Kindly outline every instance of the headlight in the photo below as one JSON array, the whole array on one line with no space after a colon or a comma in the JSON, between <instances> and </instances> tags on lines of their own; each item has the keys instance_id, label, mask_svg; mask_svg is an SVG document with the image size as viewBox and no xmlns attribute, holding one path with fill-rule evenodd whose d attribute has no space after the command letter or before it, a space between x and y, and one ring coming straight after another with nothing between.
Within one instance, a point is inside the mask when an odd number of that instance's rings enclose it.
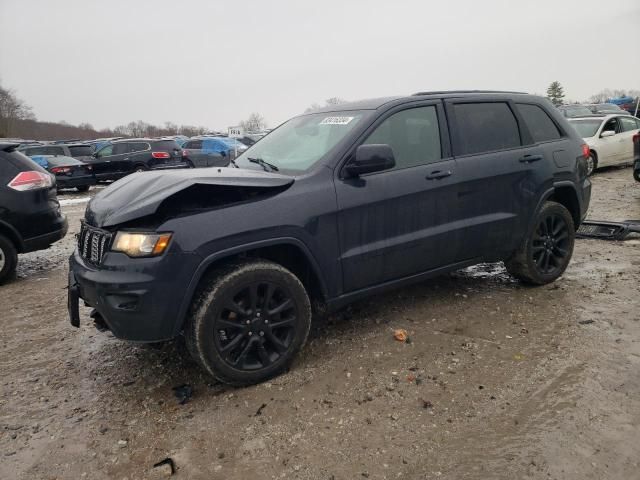
<instances>
[{"instance_id":1,"label":"headlight","mask_svg":"<svg viewBox=\"0 0 640 480\"><path fill-rule=\"evenodd\" d=\"M111 250L124 253L131 257L151 257L161 255L166 249L170 241L172 234L168 233L157 234L153 233L138 233L121 231L117 233Z\"/></svg>"}]
</instances>

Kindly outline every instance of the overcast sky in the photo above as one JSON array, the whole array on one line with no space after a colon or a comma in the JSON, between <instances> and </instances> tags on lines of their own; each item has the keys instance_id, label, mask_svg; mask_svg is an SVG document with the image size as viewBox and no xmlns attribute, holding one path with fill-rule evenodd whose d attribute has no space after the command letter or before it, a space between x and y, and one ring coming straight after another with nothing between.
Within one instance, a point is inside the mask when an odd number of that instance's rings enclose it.
<instances>
[{"instance_id":1,"label":"overcast sky","mask_svg":"<svg viewBox=\"0 0 640 480\"><path fill-rule=\"evenodd\" d=\"M439 89L505 89L544 93L551 80L561 81L568 98L582 100L604 88L640 89L640 0L537 0L533 1L465 0L432 1L422 0L244 0L240 1L192 0L0 0L0 83L15 90L41 120L93 123L95 127L111 127L134 120L202 125L220 129L233 125L255 111L262 113L272 127L303 110L311 104L335 96L351 100Z\"/></svg>"}]
</instances>

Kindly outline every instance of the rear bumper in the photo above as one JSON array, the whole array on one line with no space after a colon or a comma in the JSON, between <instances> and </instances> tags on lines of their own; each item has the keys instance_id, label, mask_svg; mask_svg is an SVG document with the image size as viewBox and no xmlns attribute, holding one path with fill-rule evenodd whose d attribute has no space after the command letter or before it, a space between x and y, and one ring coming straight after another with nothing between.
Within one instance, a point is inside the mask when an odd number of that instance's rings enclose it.
<instances>
[{"instance_id":1,"label":"rear bumper","mask_svg":"<svg viewBox=\"0 0 640 480\"><path fill-rule=\"evenodd\" d=\"M180 162L176 163L164 164L155 165L150 168L150 170L163 170L178 169L191 168L190 164L186 162Z\"/></svg>"},{"instance_id":2,"label":"rear bumper","mask_svg":"<svg viewBox=\"0 0 640 480\"><path fill-rule=\"evenodd\" d=\"M52 244L61 239L66 235L68 228L68 223L66 218L62 217L62 220L59 226L60 228L51 232L27 239L23 239L23 249L20 253L26 253L34 251L47 249Z\"/></svg>"},{"instance_id":3,"label":"rear bumper","mask_svg":"<svg viewBox=\"0 0 640 480\"><path fill-rule=\"evenodd\" d=\"M71 188L95 185L97 182L95 176L75 177L68 177L56 176L56 183L58 188Z\"/></svg>"},{"instance_id":4,"label":"rear bumper","mask_svg":"<svg viewBox=\"0 0 640 480\"><path fill-rule=\"evenodd\" d=\"M201 259L195 254L168 254L157 258L132 259L123 254L110 252L105 257L103 267L94 267L86 263L76 249L69 260L69 288L88 305L94 308L100 314L116 338L139 342L156 342L170 339L179 334L182 327L182 319L179 312L192 275ZM71 314L72 325L77 319ZM70 313L75 310L70 307Z\"/></svg>"}]
</instances>

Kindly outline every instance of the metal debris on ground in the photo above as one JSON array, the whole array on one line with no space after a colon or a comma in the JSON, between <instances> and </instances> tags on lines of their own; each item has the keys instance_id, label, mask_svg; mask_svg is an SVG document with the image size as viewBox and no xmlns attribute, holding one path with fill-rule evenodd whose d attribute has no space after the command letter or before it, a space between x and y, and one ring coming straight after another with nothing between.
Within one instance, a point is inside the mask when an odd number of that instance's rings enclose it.
<instances>
[{"instance_id":1,"label":"metal debris on ground","mask_svg":"<svg viewBox=\"0 0 640 480\"><path fill-rule=\"evenodd\" d=\"M179 400L179 404L184 405L190 399L193 394L193 390L191 386L186 384L184 384L179 386L173 387L175 397Z\"/></svg>"},{"instance_id":2,"label":"metal debris on ground","mask_svg":"<svg viewBox=\"0 0 640 480\"><path fill-rule=\"evenodd\" d=\"M588 320L583 320L577 322L579 323L577 324L584 325L595 323L595 321L591 319L586 319Z\"/></svg>"},{"instance_id":3,"label":"metal debris on ground","mask_svg":"<svg viewBox=\"0 0 640 480\"><path fill-rule=\"evenodd\" d=\"M595 238L609 240L624 240L630 233L640 233L640 220L626 220L622 222L618 222L596 221L588 220L583 222L576 232L577 238Z\"/></svg>"}]
</instances>

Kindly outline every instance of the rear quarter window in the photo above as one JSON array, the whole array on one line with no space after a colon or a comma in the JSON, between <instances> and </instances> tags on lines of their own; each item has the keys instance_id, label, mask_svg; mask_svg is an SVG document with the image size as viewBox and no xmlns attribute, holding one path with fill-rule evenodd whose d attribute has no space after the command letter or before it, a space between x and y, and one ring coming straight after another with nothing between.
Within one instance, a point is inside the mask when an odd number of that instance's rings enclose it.
<instances>
[{"instance_id":1,"label":"rear quarter window","mask_svg":"<svg viewBox=\"0 0 640 480\"><path fill-rule=\"evenodd\" d=\"M456 155L462 155L474 154L520 147L521 143L519 129L515 116L506 102L485 102L481 103L462 103L453 105L456 124L455 138L457 138Z\"/></svg>"},{"instance_id":2,"label":"rear quarter window","mask_svg":"<svg viewBox=\"0 0 640 480\"><path fill-rule=\"evenodd\" d=\"M562 138L562 134L556 125L544 109L537 105L529 104L515 104L535 143L557 140Z\"/></svg>"},{"instance_id":3,"label":"rear quarter window","mask_svg":"<svg viewBox=\"0 0 640 480\"><path fill-rule=\"evenodd\" d=\"M93 148L91 146L88 145L84 146L68 146L71 156L75 157L84 156L91 156L93 152Z\"/></svg>"},{"instance_id":4,"label":"rear quarter window","mask_svg":"<svg viewBox=\"0 0 640 480\"><path fill-rule=\"evenodd\" d=\"M152 143L153 149L154 150L167 151L171 151L180 149L179 145L173 140L163 140L165 141L160 141Z\"/></svg>"}]
</instances>

